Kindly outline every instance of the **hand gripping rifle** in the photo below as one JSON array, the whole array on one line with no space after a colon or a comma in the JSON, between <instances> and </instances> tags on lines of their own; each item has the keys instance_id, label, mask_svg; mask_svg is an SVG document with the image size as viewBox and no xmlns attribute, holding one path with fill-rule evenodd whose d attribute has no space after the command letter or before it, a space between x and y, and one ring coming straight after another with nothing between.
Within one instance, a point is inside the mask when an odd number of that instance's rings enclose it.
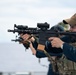
<instances>
[{"instance_id":1,"label":"hand gripping rifle","mask_svg":"<svg viewBox=\"0 0 76 75\"><path fill-rule=\"evenodd\" d=\"M18 35L22 33L24 34L28 33L26 34L32 34L39 38L39 44L40 48L43 48L44 49L45 42L47 41L49 37L58 37L60 35L72 35L70 36L75 35L76 35L76 32L59 32L56 30L52 30L49 28L49 24L47 22L43 23L37 23L37 27L35 28L29 27L26 25L27 26L19 25L14 24L14 30L12 30L8 29L8 32L18 33ZM18 39L12 40L13 41L17 42L18 40L19 42L23 40L20 36Z\"/></svg>"},{"instance_id":2,"label":"hand gripping rifle","mask_svg":"<svg viewBox=\"0 0 76 75\"><path fill-rule=\"evenodd\" d=\"M36 28L32 28L31 26L31 28L27 26L20 25L16 25L15 23L14 28L14 30L12 30L8 29L8 32L11 32L21 34L27 34L25 33L30 34L32 34L39 38L39 42L37 50L38 49L39 50L43 50L43 51L45 54L49 59L50 60L51 60L52 65L54 73L55 72L59 72L55 69L57 69L56 64L55 65L56 61L52 59L48 52L44 49L45 45L45 42L48 41L49 36L50 37L59 37L59 35L71 35L69 36L75 35L76 37L76 32L58 32L57 30L53 30L49 28L49 24L46 22L44 23L37 23L37 27ZM11 41L16 41L14 42L18 41L21 42L23 39L20 37L17 39ZM25 47L28 49L28 46Z\"/></svg>"}]
</instances>

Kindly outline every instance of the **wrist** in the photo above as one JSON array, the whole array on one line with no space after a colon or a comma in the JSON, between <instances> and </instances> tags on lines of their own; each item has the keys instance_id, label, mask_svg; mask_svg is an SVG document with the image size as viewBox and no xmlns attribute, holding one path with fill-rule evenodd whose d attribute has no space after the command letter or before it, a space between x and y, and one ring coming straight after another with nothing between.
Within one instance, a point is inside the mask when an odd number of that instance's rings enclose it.
<instances>
[{"instance_id":1,"label":"wrist","mask_svg":"<svg viewBox=\"0 0 76 75\"><path fill-rule=\"evenodd\" d=\"M63 46L64 42L62 43L60 48L63 49Z\"/></svg>"},{"instance_id":2,"label":"wrist","mask_svg":"<svg viewBox=\"0 0 76 75\"><path fill-rule=\"evenodd\" d=\"M33 43L35 40L35 39L32 35L31 40Z\"/></svg>"},{"instance_id":3,"label":"wrist","mask_svg":"<svg viewBox=\"0 0 76 75\"><path fill-rule=\"evenodd\" d=\"M28 39L29 41L34 42L35 40L34 36L31 35Z\"/></svg>"},{"instance_id":4,"label":"wrist","mask_svg":"<svg viewBox=\"0 0 76 75\"><path fill-rule=\"evenodd\" d=\"M63 49L63 43L61 46L61 49Z\"/></svg>"}]
</instances>

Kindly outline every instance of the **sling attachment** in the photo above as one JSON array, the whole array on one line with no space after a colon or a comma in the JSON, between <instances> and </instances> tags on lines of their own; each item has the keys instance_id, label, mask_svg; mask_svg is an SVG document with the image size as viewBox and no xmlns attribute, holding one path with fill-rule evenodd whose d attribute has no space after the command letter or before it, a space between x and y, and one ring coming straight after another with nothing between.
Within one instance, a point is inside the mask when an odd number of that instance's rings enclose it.
<instances>
[{"instance_id":1,"label":"sling attachment","mask_svg":"<svg viewBox=\"0 0 76 75\"><path fill-rule=\"evenodd\" d=\"M57 59L56 58L54 59L51 57L49 53L45 50L43 50L43 51L48 58L50 62L51 61L53 72L58 73L59 73L57 63Z\"/></svg>"}]
</instances>

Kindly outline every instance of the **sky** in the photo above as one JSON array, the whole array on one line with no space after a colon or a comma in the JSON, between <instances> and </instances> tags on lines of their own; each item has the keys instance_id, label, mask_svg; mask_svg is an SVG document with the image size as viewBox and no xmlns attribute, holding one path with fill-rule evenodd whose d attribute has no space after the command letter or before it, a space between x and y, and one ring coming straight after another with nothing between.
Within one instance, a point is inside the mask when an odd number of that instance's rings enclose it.
<instances>
[{"instance_id":1,"label":"sky","mask_svg":"<svg viewBox=\"0 0 76 75\"><path fill-rule=\"evenodd\" d=\"M0 43L5 43L10 42L12 41L10 40L15 38L15 34L7 32L8 29L13 29L14 25L14 24L21 25L28 25L30 27L36 27L37 25L37 23L42 23L46 22L50 24L50 27L57 24L57 23L62 21L63 19L70 18L75 12L76 14L76 0L71 0L73 1L69 0L0 0Z\"/></svg>"},{"instance_id":2,"label":"sky","mask_svg":"<svg viewBox=\"0 0 76 75\"><path fill-rule=\"evenodd\" d=\"M38 58L37 58L33 55L32 54L31 50L30 49L26 50L25 49L23 46L23 45L15 43L14 44L10 43L11 44L7 43L1 43L0 46L0 72L26 72L24 71L28 72L32 71L30 72L46 72L48 69L48 65L49 63L47 58L43 59L45 58L40 59L40 61L40 63Z\"/></svg>"},{"instance_id":3,"label":"sky","mask_svg":"<svg viewBox=\"0 0 76 75\"><path fill-rule=\"evenodd\" d=\"M11 39L15 39L16 34L11 33L7 32L8 29L12 29L14 28L14 24L21 25L28 25L30 27L37 27L37 23L42 23L46 22L50 24L50 27L54 25L55 25L60 22L64 19L70 18L75 12L76 14L76 0L0 0L0 50L1 48L0 53L0 70L11 71L13 68L14 72L16 69L17 71L23 69L21 70L25 70L25 66L31 65L30 66L26 69L29 70L30 68L30 71L33 66L34 70L39 70L37 69L41 70L45 70L46 72L46 68L39 66L38 62L37 62L36 58L32 57L32 55L31 54L26 52L24 51L24 47L16 43L15 43L13 47L11 44L7 44L8 43L12 43L11 40ZM34 66L30 64L33 63L32 59L36 59L35 66ZM29 58L25 57L29 54L31 56L27 57ZM18 68L19 65L22 68ZM31 63L27 63L30 61ZM38 68L36 69L36 65ZM6 44L4 44L5 42Z\"/></svg>"}]
</instances>

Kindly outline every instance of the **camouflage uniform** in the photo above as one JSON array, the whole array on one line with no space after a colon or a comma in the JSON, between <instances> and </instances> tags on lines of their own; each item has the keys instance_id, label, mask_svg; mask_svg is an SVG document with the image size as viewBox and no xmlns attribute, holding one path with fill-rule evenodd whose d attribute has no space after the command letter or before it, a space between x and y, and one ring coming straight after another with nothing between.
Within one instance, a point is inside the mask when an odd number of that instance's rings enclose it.
<instances>
[{"instance_id":1,"label":"camouflage uniform","mask_svg":"<svg viewBox=\"0 0 76 75\"><path fill-rule=\"evenodd\" d=\"M67 58L65 58L67 57L63 54L61 58L60 58L55 62L57 62L58 70L60 74L61 75L76 75L76 62L74 62L70 60ZM76 43L72 43L70 44L76 47Z\"/></svg>"}]
</instances>

